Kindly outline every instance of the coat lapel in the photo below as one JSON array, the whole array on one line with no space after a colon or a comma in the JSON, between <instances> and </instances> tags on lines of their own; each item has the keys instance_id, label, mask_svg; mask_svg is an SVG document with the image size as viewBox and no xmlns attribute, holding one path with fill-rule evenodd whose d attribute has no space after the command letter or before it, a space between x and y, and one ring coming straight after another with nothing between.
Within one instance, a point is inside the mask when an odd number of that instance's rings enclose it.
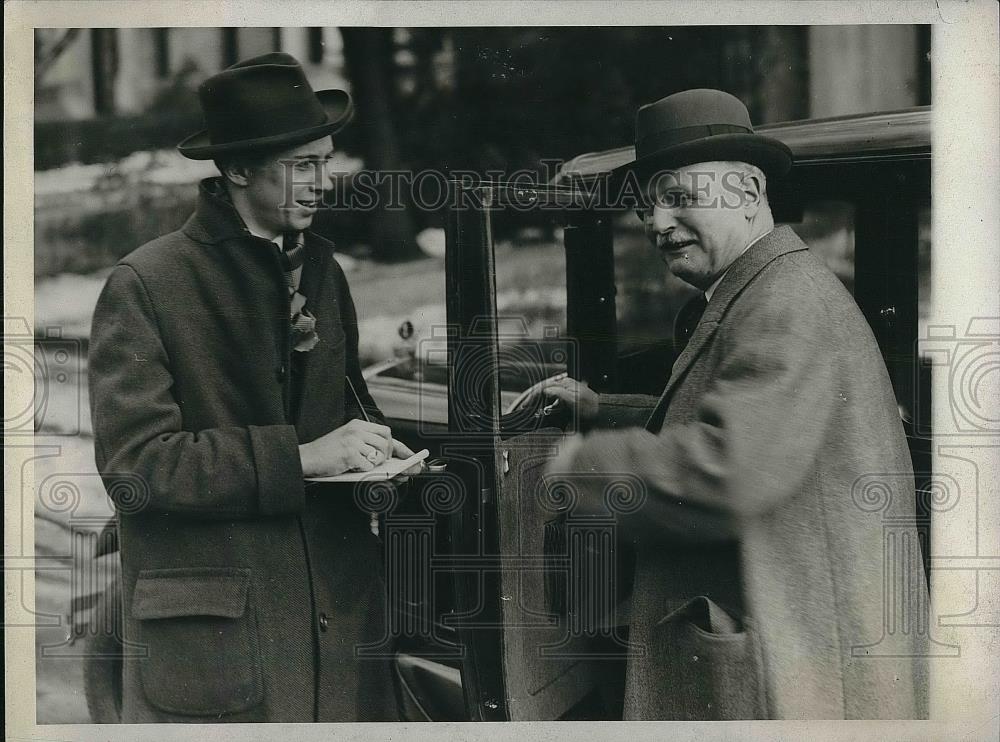
<instances>
[{"instance_id":1,"label":"coat lapel","mask_svg":"<svg viewBox=\"0 0 1000 742\"><path fill-rule=\"evenodd\" d=\"M334 330L341 321L339 292L326 287L326 277L333 253L331 243L306 230L303 267L298 291L307 298L305 307L316 314L319 343L309 352L292 352L292 362L295 366L298 381L295 385L292 409L292 418L302 440L310 440L328 431L330 424L339 422L330 418L331 408L339 419L343 412L343 384L336 386L333 380L342 375L345 350L342 345L338 351L334 343Z\"/></svg>"},{"instance_id":2,"label":"coat lapel","mask_svg":"<svg viewBox=\"0 0 1000 742\"><path fill-rule=\"evenodd\" d=\"M331 251L329 243L315 239L310 239L313 233L306 231L305 256L299 290L306 298L318 296L320 289L323 285L327 267L331 258Z\"/></svg>"},{"instance_id":3,"label":"coat lapel","mask_svg":"<svg viewBox=\"0 0 1000 742\"><path fill-rule=\"evenodd\" d=\"M693 362L707 345L729 307L735 299L757 274L779 256L807 248L790 227L780 226L762 238L746 252L735 260L714 293L688 344L673 365L666 387L648 419L645 428L656 433L662 425L672 393Z\"/></svg>"}]
</instances>

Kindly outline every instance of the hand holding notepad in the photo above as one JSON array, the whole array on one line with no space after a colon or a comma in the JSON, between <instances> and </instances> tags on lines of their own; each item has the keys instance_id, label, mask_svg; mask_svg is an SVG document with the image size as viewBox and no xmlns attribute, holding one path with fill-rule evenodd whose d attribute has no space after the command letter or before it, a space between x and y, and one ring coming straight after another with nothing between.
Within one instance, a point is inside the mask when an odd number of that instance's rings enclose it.
<instances>
[{"instance_id":1,"label":"hand holding notepad","mask_svg":"<svg viewBox=\"0 0 1000 742\"><path fill-rule=\"evenodd\" d=\"M373 449L368 454L360 453L369 460L363 463L364 467L377 460L376 451L383 451L382 444L388 442L388 447L384 450L384 454L390 454L388 459L371 469L364 470L362 466L357 466L352 470L335 475L321 476L305 476L306 481L315 482L373 482L393 479L406 473L425 459L430 454L426 449L407 458L392 457L393 452L412 453L408 447L391 437L390 429L385 425L373 423L358 394L350 377L346 376L346 383L365 421L354 419L327 436L352 426L353 444L357 444L359 439ZM316 471L342 470L343 466L331 466L328 457L330 449L313 452L310 470ZM355 451L349 455L347 460L357 462L359 454ZM384 437L380 442L378 436ZM306 472L306 464L302 468Z\"/></svg>"},{"instance_id":2,"label":"hand holding notepad","mask_svg":"<svg viewBox=\"0 0 1000 742\"><path fill-rule=\"evenodd\" d=\"M307 477L307 481L316 482L348 483L355 482L370 482L390 480L400 475L424 460L428 457L429 453L428 449L424 449L407 459L395 458L390 458L379 465L368 471L351 471L332 476L318 477Z\"/></svg>"}]
</instances>

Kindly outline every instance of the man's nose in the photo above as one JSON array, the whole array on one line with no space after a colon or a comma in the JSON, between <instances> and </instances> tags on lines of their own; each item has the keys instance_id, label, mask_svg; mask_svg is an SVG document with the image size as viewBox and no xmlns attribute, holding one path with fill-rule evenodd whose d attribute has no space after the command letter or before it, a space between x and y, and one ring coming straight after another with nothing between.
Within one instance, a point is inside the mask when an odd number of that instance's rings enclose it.
<instances>
[{"instance_id":1,"label":"man's nose","mask_svg":"<svg viewBox=\"0 0 1000 742\"><path fill-rule=\"evenodd\" d=\"M334 179L335 174L333 168L325 165L321 170L322 174L320 180L322 184L321 188L325 191L331 190L333 188L335 180Z\"/></svg>"},{"instance_id":2,"label":"man's nose","mask_svg":"<svg viewBox=\"0 0 1000 742\"><path fill-rule=\"evenodd\" d=\"M655 235L664 234L673 229L677 226L677 221L673 209L657 204L652 207L651 214L648 221L651 230Z\"/></svg>"},{"instance_id":3,"label":"man's nose","mask_svg":"<svg viewBox=\"0 0 1000 742\"><path fill-rule=\"evenodd\" d=\"M678 224L672 209L657 205L651 208L646 214L644 224L647 236L655 246L658 242L660 237L667 235L675 229Z\"/></svg>"}]
</instances>

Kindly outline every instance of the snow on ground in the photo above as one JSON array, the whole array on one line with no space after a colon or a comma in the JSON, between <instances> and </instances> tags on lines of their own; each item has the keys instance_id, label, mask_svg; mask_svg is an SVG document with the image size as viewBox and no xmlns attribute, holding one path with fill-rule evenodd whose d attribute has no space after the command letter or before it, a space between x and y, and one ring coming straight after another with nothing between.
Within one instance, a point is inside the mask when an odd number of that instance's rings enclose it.
<instances>
[{"instance_id":1,"label":"snow on ground","mask_svg":"<svg viewBox=\"0 0 1000 742\"><path fill-rule=\"evenodd\" d=\"M446 234L444 229L438 228L427 228L418 233L415 238L416 243L426 256L437 258L444 258L446 245Z\"/></svg>"},{"instance_id":2,"label":"snow on ground","mask_svg":"<svg viewBox=\"0 0 1000 742\"><path fill-rule=\"evenodd\" d=\"M163 185L196 183L203 178L218 174L217 170L211 161L192 160L184 157L173 149L136 152L116 162L91 164L86 165L75 163L50 170L35 172L35 196L50 196L91 190L98 183L118 178L130 181L146 182ZM330 163L330 173L350 173L359 170L363 164L361 160L336 151Z\"/></svg>"},{"instance_id":3,"label":"snow on ground","mask_svg":"<svg viewBox=\"0 0 1000 742\"><path fill-rule=\"evenodd\" d=\"M99 272L85 275L71 274L67 273L35 281L35 319L34 323L36 336L43 337L47 328L59 328L63 337L80 338L89 338L91 318L99 296L110 269L106 269Z\"/></svg>"}]
</instances>

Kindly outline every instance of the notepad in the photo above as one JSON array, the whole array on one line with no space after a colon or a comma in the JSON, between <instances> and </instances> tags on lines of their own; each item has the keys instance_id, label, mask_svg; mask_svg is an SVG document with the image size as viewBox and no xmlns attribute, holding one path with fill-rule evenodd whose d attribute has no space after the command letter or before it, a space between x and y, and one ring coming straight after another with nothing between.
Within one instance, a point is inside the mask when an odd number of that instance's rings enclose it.
<instances>
[{"instance_id":1,"label":"notepad","mask_svg":"<svg viewBox=\"0 0 1000 742\"><path fill-rule=\"evenodd\" d=\"M309 478L305 479L310 482L343 483L384 481L394 478L419 462L427 458L429 454L429 449L424 449L405 459L397 458L389 459L369 471L351 471L332 476Z\"/></svg>"}]
</instances>

